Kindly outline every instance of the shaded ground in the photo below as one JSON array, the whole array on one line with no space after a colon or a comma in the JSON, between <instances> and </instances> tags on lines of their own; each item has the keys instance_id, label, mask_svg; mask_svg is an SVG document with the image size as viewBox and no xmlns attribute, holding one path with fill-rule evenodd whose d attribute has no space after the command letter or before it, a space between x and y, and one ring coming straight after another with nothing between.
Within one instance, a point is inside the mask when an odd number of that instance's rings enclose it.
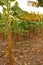
<instances>
[{"instance_id":1,"label":"shaded ground","mask_svg":"<svg viewBox=\"0 0 43 65\"><path fill-rule=\"evenodd\" d=\"M27 41L17 42L16 46L15 47L14 42L13 40L12 46L13 52L12 50L13 54L13 64L16 65L43 65L43 37L42 36L36 37L35 37L32 39L27 40L29 41L25 40ZM0 65L9 65L8 51L7 43L5 42L1 43L0 44ZM5 52L3 52L4 50ZM6 51L7 51L8 52L6 52Z\"/></svg>"}]
</instances>

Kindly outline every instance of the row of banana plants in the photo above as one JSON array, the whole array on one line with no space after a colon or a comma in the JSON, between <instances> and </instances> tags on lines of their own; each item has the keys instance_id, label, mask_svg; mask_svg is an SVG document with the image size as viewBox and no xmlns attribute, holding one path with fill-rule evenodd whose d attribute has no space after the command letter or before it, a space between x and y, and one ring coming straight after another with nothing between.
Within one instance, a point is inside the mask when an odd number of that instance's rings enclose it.
<instances>
[{"instance_id":1,"label":"row of banana plants","mask_svg":"<svg viewBox=\"0 0 43 65\"><path fill-rule=\"evenodd\" d=\"M38 30L42 28L43 28L43 21L37 21L39 22L32 21L22 20L16 17L14 18L16 19L12 20L10 27L11 31L13 34L16 33L20 35L22 35L26 32L28 32L31 28L34 32L34 30ZM6 20L0 20L0 36L1 34L4 35L4 38L7 34L7 25L5 21Z\"/></svg>"}]
</instances>

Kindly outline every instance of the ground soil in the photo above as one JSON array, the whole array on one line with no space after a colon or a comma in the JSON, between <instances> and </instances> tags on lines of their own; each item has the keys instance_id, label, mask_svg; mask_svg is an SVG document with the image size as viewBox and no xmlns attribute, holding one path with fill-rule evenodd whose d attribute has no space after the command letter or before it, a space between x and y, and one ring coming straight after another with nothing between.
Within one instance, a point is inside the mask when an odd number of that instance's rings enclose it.
<instances>
[{"instance_id":1,"label":"ground soil","mask_svg":"<svg viewBox=\"0 0 43 65\"><path fill-rule=\"evenodd\" d=\"M36 37L38 36L34 37L32 37L32 38L24 41L18 42L17 42L15 46L14 41L13 39L12 43L12 47L13 59L13 65L43 65L43 35L39 35L41 36ZM9 59L8 52L7 41L3 41L5 42L1 42L0 45L0 65L9 65Z\"/></svg>"}]
</instances>

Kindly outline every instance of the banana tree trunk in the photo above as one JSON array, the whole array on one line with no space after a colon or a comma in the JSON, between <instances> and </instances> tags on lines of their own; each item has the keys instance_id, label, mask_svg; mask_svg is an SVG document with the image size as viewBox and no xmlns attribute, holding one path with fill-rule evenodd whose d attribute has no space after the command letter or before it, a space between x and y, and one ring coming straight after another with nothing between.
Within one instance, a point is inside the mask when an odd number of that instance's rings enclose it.
<instances>
[{"instance_id":1,"label":"banana tree trunk","mask_svg":"<svg viewBox=\"0 0 43 65\"><path fill-rule=\"evenodd\" d=\"M12 53L12 49L11 40L11 35L10 26L8 24L7 28L7 32L8 38L7 36L8 40L8 45L9 57L9 61L10 65L13 65Z\"/></svg>"},{"instance_id":2,"label":"banana tree trunk","mask_svg":"<svg viewBox=\"0 0 43 65\"><path fill-rule=\"evenodd\" d=\"M9 0L7 0L7 21L6 19L7 23L7 34L8 38L7 36L8 40L8 46L9 58L9 65L13 65L12 53L12 48L11 41L12 43L11 38L11 34L10 25L11 21L10 10L10 4Z\"/></svg>"}]
</instances>

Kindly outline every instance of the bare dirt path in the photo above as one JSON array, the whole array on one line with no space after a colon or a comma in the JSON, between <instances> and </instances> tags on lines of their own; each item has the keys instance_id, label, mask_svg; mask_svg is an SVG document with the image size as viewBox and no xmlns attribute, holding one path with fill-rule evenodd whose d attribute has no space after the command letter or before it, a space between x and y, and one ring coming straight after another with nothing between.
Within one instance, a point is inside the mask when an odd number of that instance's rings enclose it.
<instances>
[{"instance_id":1,"label":"bare dirt path","mask_svg":"<svg viewBox=\"0 0 43 65\"><path fill-rule=\"evenodd\" d=\"M16 65L43 65L43 37L41 38L42 37L38 38L40 37L36 38L38 37L31 39L27 40L29 41L17 42L16 47L14 44L14 40L12 44L13 54L13 64ZM9 65L9 59L7 55L8 55L8 51L7 43L5 42L1 43L0 44L0 65ZM7 52L3 52L3 51L7 51ZM15 60L15 61L14 62L14 60Z\"/></svg>"}]
</instances>

